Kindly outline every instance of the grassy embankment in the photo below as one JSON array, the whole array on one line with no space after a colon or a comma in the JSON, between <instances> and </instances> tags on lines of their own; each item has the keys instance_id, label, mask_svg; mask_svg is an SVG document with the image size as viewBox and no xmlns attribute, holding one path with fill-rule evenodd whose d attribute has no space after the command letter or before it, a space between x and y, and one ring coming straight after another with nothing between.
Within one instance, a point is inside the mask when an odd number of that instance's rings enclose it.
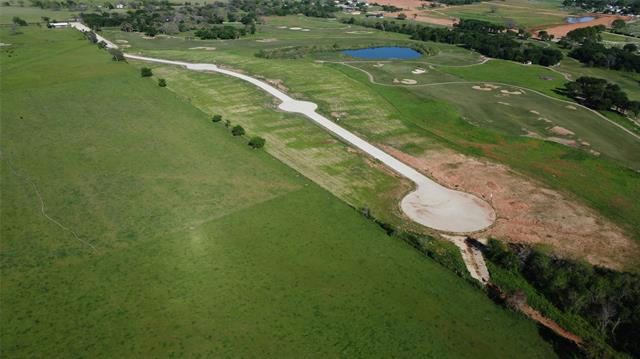
<instances>
[{"instance_id":1,"label":"grassy embankment","mask_svg":"<svg viewBox=\"0 0 640 359\"><path fill-rule=\"evenodd\" d=\"M484 295L405 244L386 237L381 230L334 197L262 151L250 150L244 139L233 138L225 127L212 124L208 116L150 79L142 79L132 65L112 62L107 54L90 45L74 30L40 30L28 28L19 36L0 32L2 42L14 44L0 53L2 69L2 277L0 295L2 306L2 356L294 356L298 355L337 356L389 355L415 357L416 353L438 357L551 357L550 347L540 339L533 324L492 304ZM40 195L47 214L96 248L96 252L42 215Z\"/></svg>"}]
</instances>

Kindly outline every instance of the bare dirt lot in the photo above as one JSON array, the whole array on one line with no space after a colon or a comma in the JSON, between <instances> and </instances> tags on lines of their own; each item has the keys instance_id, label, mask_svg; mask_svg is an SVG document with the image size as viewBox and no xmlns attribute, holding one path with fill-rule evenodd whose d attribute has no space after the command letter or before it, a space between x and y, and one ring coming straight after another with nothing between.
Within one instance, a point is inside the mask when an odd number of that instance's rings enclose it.
<instances>
[{"instance_id":1,"label":"bare dirt lot","mask_svg":"<svg viewBox=\"0 0 640 359\"><path fill-rule=\"evenodd\" d=\"M548 28L545 29L549 34L554 35L555 38L558 39L566 35L570 31L580 28L593 26L600 25L604 25L607 27L611 27L611 24L617 19L622 19L628 21L630 17L623 16L619 16L607 15L601 14L603 15L597 15L598 17L592 21L581 23L561 25Z\"/></svg>"},{"instance_id":2,"label":"bare dirt lot","mask_svg":"<svg viewBox=\"0 0 640 359\"><path fill-rule=\"evenodd\" d=\"M408 19L428 23L445 26L452 26L459 20L454 18L439 18L426 15L426 11L419 8L423 6L428 7L429 3L418 0L378 0L377 3L383 5L391 5L404 9L401 11L384 13L384 17L396 17L402 13L406 15Z\"/></svg>"},{"instance_id":3,"label":"bare dirt lot","mask_svg":"<svg viewBox=\"0 0 640 359\"><path fill-rule=\"evenodd\" d=\"M453 188L474 194L490 202L498 215L495 225L476 235L481 238L491 236L513 242L548 245L553 248L554 252L565 257L585 259L591 263L617 269L628 268L636 263L640 250L640 245L629 238L618 226L603 218L589 208L556 191L547 188L543 185L524 178L505 166L473 158L447 150L432 150L418 157L414 157L387 146L386 151L418 169L440 183Z\"/></svg>"}]
</instances>

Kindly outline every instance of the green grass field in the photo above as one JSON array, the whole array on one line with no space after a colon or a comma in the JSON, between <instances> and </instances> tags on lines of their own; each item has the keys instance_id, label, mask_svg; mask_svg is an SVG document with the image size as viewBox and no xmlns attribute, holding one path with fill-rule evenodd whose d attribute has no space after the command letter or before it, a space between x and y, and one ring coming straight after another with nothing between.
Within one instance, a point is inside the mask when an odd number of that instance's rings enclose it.
<instances>
[{"instance_id":1,"label":"green grass field","mask_svg":"<svg viewBox=\"0 0 640 359\"><path fill-rule=\"evenodd\" d=\"M517 27L532 28L546 27L559 24L563 24L566 17L571 13L561 6L561 2L555 1L532 1L510 0L498 2L488 2L476 3L468 5L452 6L441 9L437 9L426 12L429 16L440 17L452 17L464 19L472 19L492 22L503 25L510 24Z\"/></svg>"},{"instance_id":2,"label":"green grass field","mask_svg":"<svg viewBox=\"0 0 640 359\"><path fill-rule=\"evenodd\" d=\"M32 7L6 6L0 6L0 24L11 24L13 17L19 17L30 23L39 22L43 22L42 17L48 17L53 20L62 21L77 17L80 13L66 10L61 10L57 11Z\"/></svg>"},{"instance_id":3,"label":"green grass field","mask_svg":"<svg viewBox=\"0 0 640 359\"><path fill-rule=\"evenodd\" d=\"M503 163L524 174L562 191L596 209L628 230L631 237L640 238L640 229L636 220L640 215L640 206L632 199L640 195L640 175L624 166L637 167L637 143L632 137L606 123L585 111L567 109L568 104L544 98L531 92L520 97L510 96L508 101L471 89L472 84L448 88L407 88L372 85L365 73L342 65L316 62L330 60L345 61L344 57L323 53L301 59L263 59L252 56L259 50L306 44L350 46L359 43L367 44L388 41L408 41L406 37L358 27L350 27L328 20L292 16L281 18L268 18L265 30L237 41L202 41L171 38L144 39L138 34L104 31L108 37L128 41L129 51L139 52L156 57L222 64L281 83L293 96L317 102L322 112L340 119L342 125L381 145L389 145L416 155L443 146ZM437 55L454 62L456 66L438 66L439 62L429 57L424 58L424 63L395 62L386 73L383 66L378 72L384 82L396 78L420 78L408 72L417 64L429 70L419 81L499 82L537 91L557 99L567 99L553 91L567 82L563 74L570 65L574 76L588 75L593 71L605 71L598 75L620 84L635 99L637 91L632 89L636 75L576 66L568 58L554 71L538 66L527 66L505 61L493 60L483 65L469 66L479 61L478 56L456 47L426 43L438 48ZM546 118L572 131L589 145L580 150L554 143L523 137L524 127L545 137L551 136L547 127L530 110L539 112ZM177 84L173 89L185 97L207 96L206 92L180 90L182 85ZM359 207L368 203L350 200L348 195L331 189L338 196ZM396 221L402 219L384 210L375 214ZM398 198L388 194L388 208L394 208ZM188 50L198 46L216 47L214 51ZM310 28L309 32L293 31L290 27ZM598 157L589 154L592 147L602 154ZM506 102L516 106L504 107L497 102ZM394 70L403 73L402 77L394 75ZM308 177L316 181L316 176L309 172ZM370 66L361 62L351 65Z\"/></svg>"},{"instance_id":4,"label":"green grass field","mask_svg":"<svg viewBox=\"0 0 640 359\"><path fill-rule=\"evenodd\" d=\"M1 280L0 300L2 307L2 357L115 357L119 356L216 357L367 356L426 357L553 357L551 346L541 340L534 325L520 316L496 306L479 291L402 242L388 237L375 225L323 189L263 151L250 150L245 139L232 137L224 126L211 123L209 115L149 78L141 78L135 66L115 62L73 30L50 30L27 28L21 36L0 32L1 42L13 44L0 53L2 95ZM215 85L232 89L231 79L216 79ZM219 111L231 117L231 104L220 104Z\"/></svg>"}]
</instances>

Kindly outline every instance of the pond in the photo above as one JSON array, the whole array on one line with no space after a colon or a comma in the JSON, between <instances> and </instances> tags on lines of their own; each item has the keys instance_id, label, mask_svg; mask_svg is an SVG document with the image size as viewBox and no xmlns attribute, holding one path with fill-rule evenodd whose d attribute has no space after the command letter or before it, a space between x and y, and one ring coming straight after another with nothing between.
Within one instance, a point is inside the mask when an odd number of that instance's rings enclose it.
<instances>
[{"instance_id":1,"label":"pond","mask_svg":"<svg viewBox=\"0 0 640 359\"><path fill-rule=\"evenodd\" d=\"M566 23L571 24L583 23L592 21L593 20L597 18L593 16L584 16L582 17L568 17L565 19Z\"/></svg>"},{"instance_id":2,"label":"pond","mask_svg":"<svg viewBox=\"0 0 640 359\"><path fill-rule=\"evenodd\" d=\"M353 50L346 50L341 53L352 57L368 59L413 59L421 57L423 55L421 53L413 49L405 47L378 47L374 48L370 48Z\"/></svg>"}]
</instances>

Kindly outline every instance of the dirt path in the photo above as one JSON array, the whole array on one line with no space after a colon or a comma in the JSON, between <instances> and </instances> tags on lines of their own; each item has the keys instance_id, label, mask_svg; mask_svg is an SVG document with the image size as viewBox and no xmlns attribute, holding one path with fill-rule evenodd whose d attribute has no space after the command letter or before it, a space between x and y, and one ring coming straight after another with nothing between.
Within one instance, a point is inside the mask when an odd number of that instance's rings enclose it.
<instances>
[{"instance_id":1,"label":"dirt path","mask_svg":"<svg viewBox=\"0 0 640 359\"><path fill-rule=\"evenodd\" d=\"M487 285L490 281L490 275L481 251L477 248L469 244L466 237L462 236L452 236L444 235L442 236L456 245L460 249L463 260L467 269L472 277L480 282L484 285Z\"/></svg>"},{"instance_id":2,"label":"dirt path","mask_svg":"<svg viewBox=\"0 0 640 359\"><path fill-rule=\"evenodd\" d=\"M213 64L197 64L124 54L129 59L181 66L191 70L215 72L244 80L267 92L281 101L279 108L284 111L303 114L320 126L381 162L393 170L416 184L416 189L403 198L400 205L404 213L411 219L425 226L442 231L456 233L467 233L479 231L492 225L495 219L495 213L493 209L488 203L473 195L450 189L439 184L392 156L357 136L316 112L317 104L310 102L296 100L274 87L255 78L219 67Z\"/></svg>"}]
</instances>

